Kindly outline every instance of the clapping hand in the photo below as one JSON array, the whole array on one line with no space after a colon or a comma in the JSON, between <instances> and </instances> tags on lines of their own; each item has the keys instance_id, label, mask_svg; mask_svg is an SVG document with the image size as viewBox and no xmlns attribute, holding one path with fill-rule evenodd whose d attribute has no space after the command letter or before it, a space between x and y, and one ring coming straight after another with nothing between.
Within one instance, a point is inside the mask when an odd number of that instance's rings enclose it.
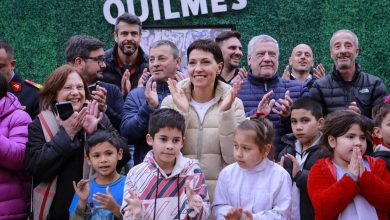
<instances>
[{"instance_id":1,"label":"clapping hand","mask_svg":"<svg viewBox=\"0 0 390 220\"><path fill-rule=\"evenodd\" d=\"M90 193L90 190L89 179L82 179L76 184L75 180L74 182L73 180L73 187L75 191L75 192L79 198L80 201L84 202L84 204L85 204L87 200Z\"/></svg>"},{"instance_id":2,"label":"clapping hand","mask_svg":"<svg viewBox=\"0 0 390 220\"><path fill-rule=\"evenodd\" d=\"M270 97L274 95L273 91L271 91L269 92L263 96L262 100L259 103L257 109L257 113L262 113L266 118L269 115L275 103L275 101L274 99L270 100Z\"/></svg>"},{"instance_id":3,"label":"clapping hand","mask_svg":"<svg viewBox=\"0 0 390 220\"><path fill-rule=\"evenodd\" d=\"M275 101L275 106L279 109L273 108L272 107L272 111L280 116L280 117L285 118L289 117L291 113L291 107L293 102L290 96L290 93L288 89L285 93L284 97L283 99L279 99L276 103Z\"/></svg>"},{"instance_id":4,"label":"clapping hand","mask_svg":"<svg viewBox=\"0 0 390 220\"><path fill-rule=\"evenodd\" d=\"M348 110L349 110L360 115L361 113L361 111L357 105L357 103L355 102L351 102L349 106L348 105Z\"/></svg>"},{"instance_id":5,"label":"clapping hand","mask_svg":"<svg viewBox=\"0 0 390 220\"><path fill-rule=\"evenodd\" d=\"M103 113L99 111L98 106L98 104L96 100L93 100L88 106L87 114L86 114L82 125L87 134L91 134L95 131L97 130L97 126L100 121L101 121L103 117Z\"/></svg>"},{"instance_id":6,"label":"clapping hand","mask_svg":"<svg viewBox=\"0 0 390 220\"><path fill-rule=\"evenodd\" d=\"M281 78L285 79L286 80L290 80L291 73L289 71L289 65L287 65L284 70L283 74Z\"/></svg>"},{"instance_id":7,"label":"clapping hand","mask_svg":"<svg viewBox=\"0 0 390 220\"><path fill-rule=\"evenodd\" d=\"M244 210L241 208L231 208L228 213L224 216L226 220L240 220L242 215L244 215L244 219L247 220L252 220L253 218L253 216L251 212Z\"/></svg>"},{"instance_id":8,"label":"clapping hand","mask_svg":"<svg viewBox=\"0 0 390 220\"><path fill-rule=\"evenodd\" d=\"M154 109L157 109L159 104L158 101L157 86L155 81L153 81L153 77L150 77L146 84L145 93L145 97L148 104L148 105Z\"/></svg>"},{"instance_id":9,"label":"clapping hand","mask_svg":"<svg viewBox=\"0 0 390 220\"><path fill-rule=\"evenodd\" d=\"M86 106L78 112L75 111L69 118L63 121L61 120L59 116L56 117L58 124L63 127L66 132L72 141L78 132L82 129L86 119L86 115L88 114Z\"/></svg>"},{"instance_id":10,"label":"clapping hand","mask_svg":"<svg viewBox=\"0 0 390 220\"><path fill-rule=\"evenodd\" d=\"M230 90L228 95L225 97L224 97L219 106L219 108L220 112L224 112L230 109L241 87L243 81L242 80L238 80L240 81L236 82Z\"/></svg>"},{"instance_id":11,"label":"clapping hand","mask_svg":"<svg viewBox=\"0 0 390 220\"><path fill-rule=\"evenodd\" d=\"M104 194L99 192L94 195L93 196L93 200L101 204L100 206L96 206L96 208L102 208L110 211L119 215L120 215L120 205L116 203L109 189L109 186L107 186L106 189L106 194Z\"/></svg>"},{"instance_id":12,"label":"clapping hand","mask_svg":"<svg viewBox=\"0 0 390 220\"><path fill-rule=\"evenodd\" d=\"M174 80L169 78L167 82L168 82L168 87L170 91L174 103L178 108L178 109L184 113L188 113L189 111L189 104L188 100L183 91L181 88L177 88L176 83L178 83Z\"/></svg>"},{"instance_id":13,"label":"clapping hand","mask_svg":"<svg viewBox=\"0 0 390 220\"><path fill-rule=\"evenodd\" d=\"M147 68L144 68L143 72L138 82L137 87L144 87L146 81L148 76L148 75L151 73L147 72Z\"/></svg>"},{"instance_id":14,"label":"clapping hand","mask_svg":"<svg viewBox=\"0 0 390 220\"><path fill-rule=\"evenodd\" d=\"M129 92L131 89L131 83L129 79L130 79L130 75L131 75L129 70L127 68L123 75L121 81L121 88L122 96L125 97L126 97Z\"/></svg>"},{"instance_id":15,"label":"clapping hand","mask_svg":"<svg viewBox=\"0 0 390 220\"><path fill-rule=\"evenodd\" d=\"M356 177L360 177L364 171L365 169L363 163L362 155L361 150L359 147L354 147L352 153L351 159L350 162L348 166L348 172Z\"/></svg>"},{"instance_id":16,"label":"clapping hand","mask_svg":"<svg viewBox=\"0 0 390 220\"><path fill-rule=\"evenodd\" d=\"M130 189L128 191L129 195L130 193L130 198L125 198L126 204L127 202L127 207L124 208L124 212L125 212L124 216L129 215L133 218L141 218L142 214L142 203L138 196L136 195L137 194Z\"/></svg>"},{"instance_id":17,"label":"clapping hand","mask_svg":"<svg viewBox=\"0 0 390 220\"><path fill-rule=\"evenodd\" d=\"M322 64L319 64L315 69L314 67L314 72L313 74L316 79L319 79L325 76L326 72L325 74L325 70Z\"/></svg>"},{"instance_id":18,"label":"clapping hand","mask_svg":"<svg viewBox=\"0 0 390 220\"><path fill-rule=\"evenodd\" d=\"M193 208L197 214L199 214L202 208L203 201L201 197L190 187L190 182L187 180L185 184L186 184L186 193L189 206Z\"/></svg>"},{"instance_id":19,"label":"clapping hand","mask_svg":"<svg viewBox=\"0 0 390 220\"><path fill-rule=\"evenodd\" d=\"M98 102L99 111L101 112L105 112L107 107L106 104L107 91L104 87L97 85L96 88L96 90L91 93L92 98Z\"/></svg>"}]
</instances>

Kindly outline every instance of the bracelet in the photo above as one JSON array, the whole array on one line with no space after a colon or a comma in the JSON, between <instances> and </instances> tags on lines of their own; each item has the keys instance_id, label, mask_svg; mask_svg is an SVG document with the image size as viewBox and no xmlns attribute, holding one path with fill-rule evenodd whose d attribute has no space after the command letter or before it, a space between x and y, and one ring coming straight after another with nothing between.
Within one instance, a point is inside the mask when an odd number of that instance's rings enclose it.
<instances>
[{"instance_id":1,"label":"bracelet","mask_svg":"<svg viewBox=\"0 0 390 220\"><path fill-rule=\"evenodd\" d=\"M261 112L257 112L255 113L256 117L265 117L265 113Z\"/></svg>"}]
</instances>

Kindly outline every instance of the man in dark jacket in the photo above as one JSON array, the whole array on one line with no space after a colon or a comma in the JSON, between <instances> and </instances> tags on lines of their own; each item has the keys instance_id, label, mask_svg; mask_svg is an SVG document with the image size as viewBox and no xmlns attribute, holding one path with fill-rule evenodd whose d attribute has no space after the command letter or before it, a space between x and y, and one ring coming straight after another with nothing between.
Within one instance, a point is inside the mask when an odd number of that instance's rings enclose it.
<instances>
[{"instance_id":1,"label":"man in dark jacket","mask_svg":"<svg viewBox=\"0 0 390 220\"><path fill-rule=\"evenodd\" d=\"M293 81L281 79L277 74L279 62L279 49L277 41L273 38L267 35L260 35L252 38L248 45L248 63L251 69L248 74L248 78L244 81L238 94L238 96L243 102L245 110L247 116L258 115L264 115L262 103L263 104L265 100L261 103L262 98L267 99L267 105L269 109L272 109L267 116L273 123L276 131L274 142L274 146L276 149L275 155L276 157L282 148L280 140L283 135L291 132L290 121L289 122L292 100L301 96L308 90L299 81L293 80Z\"/></svg>"},{"instance_id":2,"label":"man in dark jacket","mask_svg":"<svg viewBox=\"0 0 390 220\"><path fill-rule=\"evenodd\" d=\"M151 73L151 76L147 82L145 87L139 87L131 91L128 95L124 104L122 113L121 134L128 139L128 142L135 145L134 160L135 165L142 162L146 154L151 148L146 142L146 136L148 129L149 116L156 109L158 109L163 99L170 94L167 83L168 78L176 79L178 80L182 79L180 73L177 73L177 70L180 66L181 60L178 49L175 44L170 41L165 40L161 40L153 43L150 47L150 54L149 65Z\"/></svg>"},{"instance_id":3,"label":"man in dark jacket","mask_svg":"<svg viewBox=\"0 0 390 220\"><path fill-rule=\"evenodd\" d=\"M0 70L5 76L8 82L9 82L8 91L14 94L18 99L24 109L30 116L33 120L37 116L40 110L39 105L38 93L42 85L36 83L28 80L24 80L20 75L15 72L16 61L14 58L14 51L12 47L9 43L5 41L0 39Z\"/></svg>"},{"instance_id":4,"label":"man in dark jacket","mask_svg":"<svg viewBox=\"0 0 390 220\"><path fill-rule=\"evenodd\" d=\"M115 85L99 81L103 78L102 72L106 66L103 57L104 51L103 47L104 43L94 37L86 35L77 35L72 37L68 40L65 53L66 61L74 65L80 74L83 75L89 87L93 99L97 100L99 104L99 110L107 115L114 127L119 131L121 120L121 115L123 104L123 99L119 88Z\"/></svg>"},{"instance_id":5,"label":"man in dark jacket","mask_svg":"<svg viewBox=\"0 0 390 220\"><path fill-rule=\"evenodd\" d=\"M334 66L330 74L316 81L310 91L310 96L321 102L323 106L324 115L340 109L349 109L365 116L371 119L372 108L376 105L383 102L388 93L386 87L381 79L377 77L364 72L355 60L359 54L358 39L355 33L349 30L340 30L334 33L330 41L330 49L331 57L334 62Z\"/></svg>"},{"instance_id":6,"label":"man in dark jacket","mask_svg":"<svg viewBox=\"0 0 390 220\"><path fill-rule=\"evenodd\" d=\"M105 82L114 84L121 88L123 97L126 97L129 91L137 87L140 79L143 73L145 68L148 68L148 57L144 52L140 46L142 34L141 30L142 26L140 19L134 15L127 13L125 13L120 16L116 20L114 33L113 33L116 43L113 48L107 50L104 55L106 65L106 68L103 73L103 81Z\"/></svg>"}]
</instances>

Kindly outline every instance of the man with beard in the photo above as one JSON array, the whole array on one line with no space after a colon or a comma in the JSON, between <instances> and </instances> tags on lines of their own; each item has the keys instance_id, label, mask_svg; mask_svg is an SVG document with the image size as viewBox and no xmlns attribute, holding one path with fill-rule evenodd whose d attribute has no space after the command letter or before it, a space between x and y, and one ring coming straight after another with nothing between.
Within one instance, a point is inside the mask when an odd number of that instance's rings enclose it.
<instances>
[{"instance_id":1,"label":"man with beard","mask_svg":"<svg viewBox=\"0 0 390 220\"><path fill-rule=\"evenodd\" d=\"M121 115L123 103L122 95L119 88L115 85L99 81L103 78L102 72L106 66L103 56L104 54L104 48L103 50L104 43L94 37L86 35L77 35L72 37L68 40L65 53L66 61L74 66L81 75L85 78L91 93L92 98L98 102L99 110L107 115L114 127L119 131L121 120Z\"/></svg>"},{"instance_id":2,"label":"man with beard","mask_svg":"<svg viewBox=\"0 0 390 220\"><path fill-rule=\"evenodd\" d=\"M148 131L149 115L161 106L160 105L163 99L170 94L167 82L168 78L179 80L183 79L182 75L176 71L180 66L181 60L177 46L173 42L166 40L161 40L155 42L150 45L149 54L150 55L149 64L151 76L147 82L145 87L139 87L131 91L127 97L123 107L123 117L121 125L121 132L122 136L126 137L130 143L135 145L134 160L134 165L141 163L147 153L151 148L146 142L145 137Z\"/></svg>"},{"instance_id":3,"label":"man with beard","mask_svg":"<svg viewBox=\"0 0 390 220\"><path fill-rule=\"evenodd\" d=\"M330 74L316 81L310 91L310 96L311 96L322 103L324 112L324 116L331 112L341 109L349 109L357 113L365 116L371 119L372 108L376 105L383 102L385 97L388 93L386 87L381 79L373 75L371 75L363 71L361 67L355 61L360 51L356 34L349 30L344 29L335 32L332 36L330 42L330 54L334 62L334 66Z\"/></svg>"},{"instance_id":4,"label":"man with beard","mask_svg":"<svg viewBox=\"0 0 390 220\"><path fill-rule=\"evenodd\" d=\"M284 71L282 78L289 80L298 80L303 83L307 85L308 89L311 88L315 80L320 78L325 75L325 70L322 64L320 64L314 69L313 76L311 73L314 63L314 58L312 50L309 45L303 44L298 44L293 50L289 59L289 65L287 65ZM292 72L288 71L290 66L292 68Z\"/></svg>"},{"instance_id":5,"label":"man with beard","mask_svg":"<svg viewBox=\"0 0 390 220\"><path fill-rule=\"evenodd\" d=\"M242 46L240 41L241 35L238 31L224 31L216 37L215 41L217 42L223 54L224 61L224 65L221 73L218 78L222 81L229 84L233 84L238 81L245 79L247 75L246 71L242 68L240 68L240 63L243 55L242 50Z\"/></svg>"},{"instance_id":6,"label":"man with beard","mask_svg":"<svg viewBox=\"0 0 390 220\"><path fill-rule=\"evenodd\" d=\"M39 90L42 86L42 85L36 83L28 80L24 80L20 75L15 72L16 62L14 58L14 51L12 47L9 43L5 41L0 39L0 70L0 74L4 74L8 82L8 92L10 92L16 96L21 104L22 104L23 110L27 112L33 120L39 113L39 100L38 96Z\"/></svg>"},{"instance_id":7,"label":"man with beard","mask_svg":"<svg viewBox=\"0 0 390 220\"><path fill-rule=\"evenodd\" d=\"M140 46L142 34L141 30L142 26L140 19L134 15L127 13L125 13L117 18L113 35L116 43L113 48L106 51L104 55L106 65L106 68L103 73L103 81L114 84L120 87L124 98L125 98L129 91L137 87L142 74L146 74L148 66L148 57L144 52Z\"/></svg>"}]
</instances>

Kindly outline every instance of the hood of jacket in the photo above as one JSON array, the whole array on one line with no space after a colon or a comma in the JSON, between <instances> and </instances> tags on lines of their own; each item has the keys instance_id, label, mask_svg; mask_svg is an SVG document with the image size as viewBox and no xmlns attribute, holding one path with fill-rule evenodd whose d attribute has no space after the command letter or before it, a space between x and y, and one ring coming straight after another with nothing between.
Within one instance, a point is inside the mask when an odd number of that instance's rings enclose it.
<instances>
[{"instance_id":1,"label":"hood of jacket","mask_svg":"<svg viewBox=\"0 0 390 220\"><path fill-rule=\"evenodd\" d=\"M152 150L150 151L149 151L145 157L144 162L148 164L149 171L150 170L154 170L159 169L159 173L165 177L163 178L167 178L176 177L177 175L181 176L194 175L195 173L194 166L195 164L199 166L195 166L196 167L200 167L199 162L196 160L187 158L183 156L181 152L180 151L176 157L176 162L174 167L170 175L169 176L160 168L158 164L154 158L154 151Z\"/></svg>"},{"instance_id":2,"label":"hood of jacket","mask_svg":"<svg viewBox=\"0 0 390 220\"><path fill-rule=\"evenodd\" d=\"M7 92L6 96L5 96L1 99L0 100L0 119L3 119L14 111L20 109L18 110L22 110L22 107L16 96L9 92Z\"/></svg>"}]
</instances>

